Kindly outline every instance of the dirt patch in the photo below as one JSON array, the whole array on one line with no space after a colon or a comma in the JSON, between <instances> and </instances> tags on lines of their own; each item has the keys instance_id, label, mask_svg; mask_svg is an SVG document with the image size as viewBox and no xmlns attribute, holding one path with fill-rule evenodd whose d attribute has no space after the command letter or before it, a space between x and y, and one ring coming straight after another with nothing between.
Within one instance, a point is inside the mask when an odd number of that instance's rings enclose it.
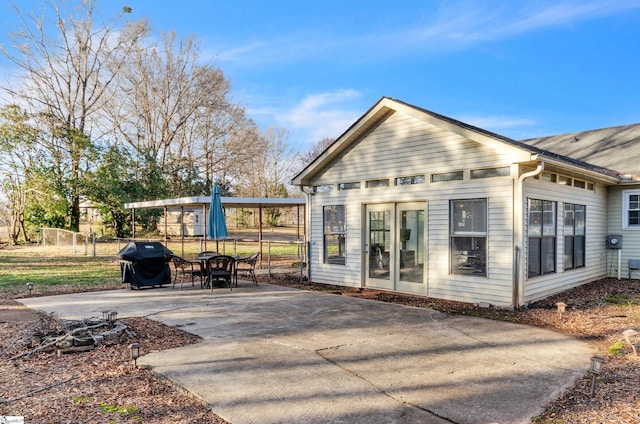
<instances>
[{"instance_id":1,"label":"dirt patch","mask_svg":"<svg viewBox=\"0 0 640 424\"><path fill-rule=\"evenodd\" d=\"M0 323L11 322L25 322L37 319L37 314L32 310L20 303L12 300L0 299Z\"/></svg>"}]
</instances>

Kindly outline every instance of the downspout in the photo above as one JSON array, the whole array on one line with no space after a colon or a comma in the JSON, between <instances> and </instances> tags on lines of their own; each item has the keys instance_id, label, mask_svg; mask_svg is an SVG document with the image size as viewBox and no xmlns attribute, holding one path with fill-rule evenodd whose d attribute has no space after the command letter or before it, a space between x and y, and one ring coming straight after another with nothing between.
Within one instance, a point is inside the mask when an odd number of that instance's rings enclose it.
<instances>
[{"instance_id":1,"label":"downspout","mask_svg":"<svg viewBox=\"0 0 640 424\"><path fill-rule=\"evenodd\" d=\"M524 207L523 186L526 179L540 175L544 169L544 162L540 161L536 169L532 171L520 175L514 188L514 203L513 207L514 211L514 220L513 224L514 232L514 272L513 281L512 302L514 310L520 307L520 301L523 297L524 266L523 265L522 255L524 243Z\"/></svg>"},{"instance_id":2,"label":"downspout","mask_svg":"<svg viewBox=\"0 0 640 424\"><path fill-rule=\"evenodd\" d=\"M306 227L305 236L305 244L306 258L305 258L307 267L306 268L306 272L307 282L311 284L311 244L309 240L312 229L311 226L311 207L313 191L309 191L305 191L305 187L306 188L313 190L313 188L309 186L305 186L301 185L300 188L301 192L305 195L306 199L305 210L305 229Z\"/></svg>"}]
</instances>

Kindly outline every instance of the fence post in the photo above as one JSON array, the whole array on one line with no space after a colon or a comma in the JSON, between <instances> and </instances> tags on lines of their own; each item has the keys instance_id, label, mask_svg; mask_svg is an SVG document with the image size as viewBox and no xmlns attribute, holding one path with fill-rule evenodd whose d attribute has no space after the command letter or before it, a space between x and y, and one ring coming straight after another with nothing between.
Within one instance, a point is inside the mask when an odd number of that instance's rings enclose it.
<instances>
[{"instance_id":1,"label":"fence post","mask_svg":"<svg viewBox=\"0 0 640 424\"><path fill-rule=\"evenodd\" d=\"M268 277L271 278L271 242L270 240L266 243L268 243Z\"/></svg>"}]
</instances>

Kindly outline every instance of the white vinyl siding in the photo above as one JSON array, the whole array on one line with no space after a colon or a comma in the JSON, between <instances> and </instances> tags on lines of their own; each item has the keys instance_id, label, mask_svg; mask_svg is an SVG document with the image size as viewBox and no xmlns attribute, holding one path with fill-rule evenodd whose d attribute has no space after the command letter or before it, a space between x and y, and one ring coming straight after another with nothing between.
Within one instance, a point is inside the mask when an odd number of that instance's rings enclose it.
<instances>
[{"instance_id":1,"label":"white vinyl siding","mask_svg":"<svg viewBox=\"0 0 640 424\"><path fill-rule=\"evenodd\" d=\"M312 243L312 279L316 282L354 287L361 287L362 235L362 215L363 205L368 203L428 201L427 243L427 296L438 298L468 302L482 302L507 306L511 303L512 265L512 212L510 196L513 182L508 178L502 180L500 185L466 184L459 182L451 186L438 184L437 189L424 190L408 192L407 187L391 187L374 200L365 190L348 192L349 196L336 197L329 193L315 194L312 199L316 207L312 208L311 240L322 240L321 224L322 220L321 204L345 204L347 213L346 256L346 266L333 266L322 263L322 246L317 242ZM487 198L488 217L487 254L487 276L449 274L449 199L458 199L467 196L482 196ZM508 251L509 255L490 253Z\"/></svg>"},{"instance_id":2,"label":"white vinyl siding","mask_svg":"<svg viewBox=\"0 0 640 424\"><path fill-rule=\"evenodd\" d=\"M501 158L499 152L409 116L396 113L374 130L314 180L314 185L359 181L416 174L437 173L508 165L511 163ZM465 177L468 179L468 170Z\"/></svg>"},{"instance_id":3,"label":"white vinyl siding","mask_svg":"<svg viewBox=\"0 0 640 424\"><path fill-rule=\"evenodd\" d=\"M564 202L585 205L587 210L586 219L585 267L565 271L563 262L564 244L564 237L557 236L556 244L556 272L551 274L527 278L524 285L524 303L532 302L562 291L605 276L606 272L605 249L607 206L606 188L600 186L598 190L592 191L534 179L527 179L525 183L525 203L527 198L543 199L557 202L557 216L560 217L557 222L557 235L563 235ZM522 260L526 260L525 254Z\"/></svg>"},{"instance_id":4,"label":"white vinyl siding","mask_svg":"<svg viewBox=\"0 0 640 424\"><path fill-rule=\"evenodd\" d=\"M623 228L623 214L626 213L624 206L625 202L623 196L623 192L631 190L640 190L640 186L628 186L624 187L610 187L608 193L608 198L607 203L609 207L608 213L607 230L606 234L623 234L621 254L621 265L620 274L622 278L628 278L628 259L640 259L640 229ZM617 251L611 249L607 249L606 253L607 269L607 275L611 277L617 277L618 269ZM634 278L637 278L638 273L634 273Z\"/></svg>"}]
</instances>

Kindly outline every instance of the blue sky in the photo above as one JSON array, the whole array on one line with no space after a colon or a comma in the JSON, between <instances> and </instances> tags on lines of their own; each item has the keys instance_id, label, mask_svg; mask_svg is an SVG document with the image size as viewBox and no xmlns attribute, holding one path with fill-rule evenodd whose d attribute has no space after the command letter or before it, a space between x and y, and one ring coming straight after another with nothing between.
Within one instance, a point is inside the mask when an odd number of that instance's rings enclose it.
<instances>
[{"instance_id":1,"label":"blue sky","mask_svg":"<svg viewBox=\"0 0 640 424\"><path fill-rule=\"evenodd\" d=\"M232 98L242 105L263 130L270 125L289 129L289 143L304 150L323 137L337 137L383 96L391 97L518 139L640 122L640 0L471 1L467 0L333 1L312 2L294 1L228 1L102 0L101 7L106 17L127 5L133 8L132 18L148 18L156 31L176 30L179 36L195 35L201 42L202 61L219 66L233 85ZM17 23L8 4L0 5L1 44L6 31ZM0 61L0 74L12 74L3 57ZM20 0L21 7L26 8L38 1Z\"/></svg>"}]
</instances>

